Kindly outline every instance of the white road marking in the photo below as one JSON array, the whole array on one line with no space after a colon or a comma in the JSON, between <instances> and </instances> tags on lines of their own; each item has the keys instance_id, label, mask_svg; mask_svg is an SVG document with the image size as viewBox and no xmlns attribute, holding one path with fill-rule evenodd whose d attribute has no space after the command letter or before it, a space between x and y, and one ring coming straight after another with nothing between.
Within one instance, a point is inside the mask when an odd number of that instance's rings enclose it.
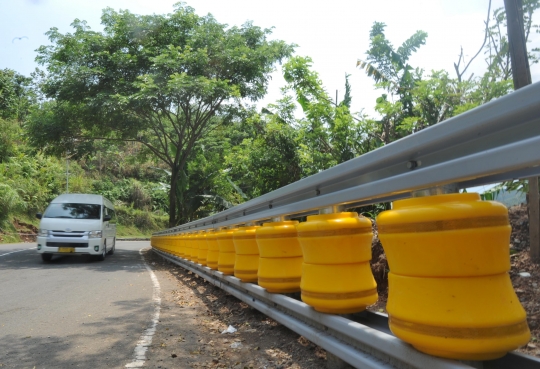
<instances>
[{"instance_id":1,"label":"white road marking","mask_svg":"<svg viewBox=\"0 0 540 369\"><path fill-rule=\"evenodd\" d=\"M8 253L2 254L0 254L0 257L16 253L25 251L30 250L34 250L37 248L36 247L32 248L26 249L14 251Z\"/></svg>"},{"instance_id":2,"label":"white road marking","mask_svg":"<svg viewBox=\"0 0 540 369\"><path fill-rule=\"evenodd\" d=\"M125 368L139 368L143 367L146 361L146 352L149 346L151 345L153 336L155 334L157 325L159 320L161 304L160 289L160 284L155 274L146 262L142 256L142 252L144 249L138 250L143 260L145 267L148 271L153 284L153 296L152 298L154 307L154 311L150 325L143 333L138 342L134 350L134 358L132 362L125 365Z\"/></svg>"}]
</instances>

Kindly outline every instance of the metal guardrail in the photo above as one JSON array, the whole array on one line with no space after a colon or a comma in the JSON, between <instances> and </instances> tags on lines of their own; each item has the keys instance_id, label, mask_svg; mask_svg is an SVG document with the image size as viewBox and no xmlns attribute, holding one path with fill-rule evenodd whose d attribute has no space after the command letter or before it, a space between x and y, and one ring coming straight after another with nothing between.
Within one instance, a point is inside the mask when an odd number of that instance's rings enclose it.
<instances>
[{"instance_id":1,"label":"metal guardrail","mask_svg":"<svg viewBox=\"0 0 540 369\"><path fill-rule=\"evenodd\" d=\"M324 171L209 217L155 233L156 235L175 234L194 229L199 230L221 226L228 226L263 220L278 216L290 216L316 213L320 208L336 205L344 205L349 208L358 206L410 197L412 191L454 183L459 188L464 188L514 179L540 175L540 83L536 83L373 151Z\"/></svg>"},{"instance_id":2,"label":"metal guardrail","mask_svg":"<svg viewBox=\"0 0 540 369\"><path fill-rule=\"evenodd\" d=\"M171 262L195 273L214 285L222 289L292 330L353 366L359 368L385 369L390 368L409 369L413 368L426 369L464 369L469 368L493 369L512 368L527 369L540 368L540 359L517 353L510 353L500 359L480 362L463 362L439 358L424 354L416 350L410 345L395 337L389 329L386 315L365 311L361 313L343 316L320 313L301 301L285 295L268 293L264 288L254 284L241 282L238 278L227 276L220 272L159 250L152 250Z\"/></svg>"}]
</instances>

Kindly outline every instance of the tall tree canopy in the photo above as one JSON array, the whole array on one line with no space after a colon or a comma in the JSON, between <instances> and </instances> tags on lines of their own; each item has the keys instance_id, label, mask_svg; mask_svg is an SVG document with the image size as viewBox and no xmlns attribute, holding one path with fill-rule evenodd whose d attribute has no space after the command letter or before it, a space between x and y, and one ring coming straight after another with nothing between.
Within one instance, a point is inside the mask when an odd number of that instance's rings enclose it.
<instances>
[{"instance_id":1,"label":"tall tree canopy","mask_svg":"<svg viewBox=\"0 0 540 369\"><path fill-rule=\"evenodd\" d=\"M279 40L267 40L272 30L259 28L248 22L239 27L219 23L210 15L198 16L192 8L178 2L173 13L165 15L136 15L126 11L117 12L109 8L104 10L102 17L103 32L92 31L85 21L73 21L74 33L61 34L53 27L48 33L52 46L42 46L38 51L37 61L46 67L48 74L42 85L43 91L53 102L46 105L35 114L29 125L33 143L40 146L48 145L50 151L62 151L88 140L99 138L141 142L169 167L171 172L169 209L170 225L176 225L182 218L178 182L182 172L197 141L231 117L232 111L245 99L256 101L265 95L269 79L275 63L290 55L295 47Z\"/></svg>"},{"instance_id":2,"label":"tall tree canopy","mask_svg":"<svg viewBox=\"0 0 540 369\"><path fill-rule=\"evenodd\" d=\"M29 111L30 107L35 101L35 94L32 85L32 79L24 76L10 69L0 70L0 118L16 120L20 122L24 121Z\"/></svg>"}]
</instances>

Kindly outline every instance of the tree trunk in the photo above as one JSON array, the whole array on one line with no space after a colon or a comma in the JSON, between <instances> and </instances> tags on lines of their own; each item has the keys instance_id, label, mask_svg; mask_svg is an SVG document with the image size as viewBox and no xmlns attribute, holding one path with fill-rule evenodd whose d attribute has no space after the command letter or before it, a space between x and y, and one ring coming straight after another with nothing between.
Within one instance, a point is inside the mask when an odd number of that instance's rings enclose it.
<instances>
[{"instance_id":1,"label":"tree trunk","mask_svg":"<svg viewBox=\"0 0 540 369\"><path fill-rule=\"evenodd\" d=\"M531 84L531 77L526 46L523 19L523 15L522 0L505 0L504 2L507 15L507 28L509 44L509 50L511 61L514 86L515 91L527 85ZM538 181L538 177L532 177L528 179L529 183L529 225L530 247L530 256L533 262L540 263L540 209L539 204Z\"/></svg>"},{"instance_id":2,"label":"tree trunk","mask_svg":"<svg viewBox=\"0 0 540 369\"><path fill-rule=\"evenodd\" d=\"M169 229L177 225L177 194L178 176L179 172L178 168L171 168L171 177L169 195Z\"/></svg>"}]
</instances>

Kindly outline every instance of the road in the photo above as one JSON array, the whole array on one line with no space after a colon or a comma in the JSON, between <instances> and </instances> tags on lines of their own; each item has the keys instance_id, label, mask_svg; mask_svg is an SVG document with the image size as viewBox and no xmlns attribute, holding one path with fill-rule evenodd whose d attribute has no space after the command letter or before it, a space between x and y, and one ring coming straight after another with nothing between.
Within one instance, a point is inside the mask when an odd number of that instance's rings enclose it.
<instances>
[{"instance_id":1,"label":"road","mask_svg":"<svg viewBox=\"0 0 540 369\"><path fill-rule=\"evenodd\" d=\"M115 254L109 256L101 262L85 256L55 256L51 262L45 264L35 250L35 244L25 243L20 244L0 245L0 368L27 368L31 369L60 368L122 368L126 366L139 367L134 360L135 353L139 353L139 359L144 359L145 348L141 348L140 338L155 323L159 312L159 300L155 298L160 285L147 266L138 250L149 247L149 242L117 241Z\"/></svg>"}]
</instances>

